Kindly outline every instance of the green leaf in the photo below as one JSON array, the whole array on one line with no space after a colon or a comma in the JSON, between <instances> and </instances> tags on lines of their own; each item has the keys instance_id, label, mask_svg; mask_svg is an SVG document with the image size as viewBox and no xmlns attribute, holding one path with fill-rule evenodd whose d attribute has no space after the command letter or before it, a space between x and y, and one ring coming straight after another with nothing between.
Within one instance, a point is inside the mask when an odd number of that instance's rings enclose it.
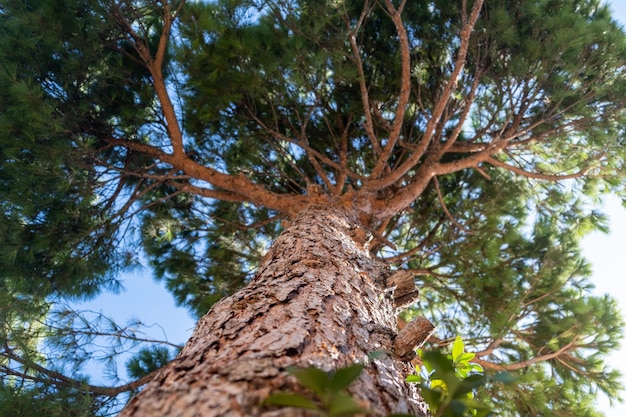
<instances>
[{"instance_id":1,"label":"green leaf","mask_svg":"<svg viewBox=\"0 0 626 417\"><path fill-rule=\"evenodd\" d=\"M461 337L462 336L457 335L452 347L452 358L454 362L460 361L459 360L464 352L464 343Z\"/></svg>"},{"instance_id":2,"label":"green leaf","mask_svg":"<svg viewBox=\"0 0 626 417\"><path fill-rule=\"evenodd\" d=\"M428 405L431 412L436 412L439 408L443 402L444 395L443 391L439 390L431 389L426 387L422 387L420 392L424 400Z\"/></svg>"},{"instance_id":3,"label":"green leaf","mask_svg":"<svg viewBox=\"0 0 626 417\"><path fill-rule=\"evenodd\" d=\"M317 394L317 395L322 396L326 393L329 377L327 373L314 367L302 368L291 367L287 370L295 376L300 382L304 386Z\"/></svg>"},{"instance_id":4,"label":"green leaf","mask_svg":"<svg viewBox=\"0 0 626 417\"><path fill-rule=\"evenodd\" d=\"M468 408L471 409L485 409L484 405L472 398L468 398L466 397L464 398L460 398L455 401L457 401L463 404Z\"/></svg>"},{"instance_id":5,"label":"green leaf","mask_svg":"<svg viewBox=\"0 0 626 417\"><path fill-rule=\"evenodd\" d=\"M264 405L273 405L285 407L294 407L307 409L314 410L319 410L319 407L313 402L307 398L301 395L295 393L281 392L276 392L267 397L263 402Z\"/></svg>"},{"instance_id":6,"label":"green leaf","mask_svg":"<svg viewBox=\"0 0 626 417\"><path fill-rule=\"evenodd\" d=\"M347 394L343 393L339 393L333 396L328 406L328 417L337 416L343 416L357 414L369 414L369 410L365 409L355 401L352 397Z\"/></svg>"},{"instance_id":7,"label":"green leaf","mask_svg":"<svg viewBox=\"0 0 626 417\"><path fill-rule=\"evenodd\" d=\"M456 369L456 374L461 378L465 378L469 376L469 372L470 370L469 366L461 365L457 364Z\"/></svg>"},{"instance_id":8,"label":"green leaf","mask_svg":"<svg viewBox=\"0 0 626 417\"><path fill-rule=\"evenodd\" d=\"M440 390L445 392L447 389L447 384L441 379L434 379L429 384L431 389L440 389Z\"/></svg>"},{"instance_id":9,"label":"green leaf","mask_svg":"<svg viewBox=\"0 0 626 417\"><path fill-rule=\"evenodd\" d=\"M486 376L482 375L472 375L460 381L455 391L454 395L458 397L463 396L480 386L484 384L487 380Z\"/></svg>"},{"instance_id":10,"label":"green leaf","mask_svg":"<svg viewBox=\"0 0 626 417\"><path fill-rule=\"evenodd\" d=\"M337 369L334 373L331 374L330 379L328 383L328 391L339 391L345 388L356 379L360 375L364 368L364 365L356 363L347 367Z\"/></svg>"},{"instance_id":11,"label":"green leaf","mask_svg":"<svg viewBox=\"0 0 626 417\"><path fill-rule=\"evenodd\" d=\"M420 375L416 374L410 374L412 375L408 375L405 380L410 383L420 383L422 382L422 378Z\"/></svg>"},{"instance_id":12,"label":"green leaf","mask_svg":"<svg viewBox=\"0 0 626 417\"><path fill-rule=\"evenodd\" d=\"M484 372L484 371L483 367L479 364L475 363L470 363L470 368L471 372L480 373Z\"/></svg>"},{"instance_id":13,"label":"green leaf","mask_svg":"<svg viewBox=\"0 0 626 417\"><path fill-rule=\"evenodd\" d=\"M430 369L436 370L438 372L454 372L453 362L447 357L448 356L438 352L424 352L422 359L426 366L427 362L429 367L430 365Z\"/></svg>"},{"instance_id":14,"label":"green leaf","mask_svg":"<svg viewBox=\"0 0 626 417\"><path fill-rule=\"evenodd\" d=\"M464 397L466 398L459 398L452 401L450 405L451 405L452 407L453 403L457 410L461 410L460 414L454 414L454 416L462 417L467 415L467 411L471 411L473 416L486 416L490 414L491 410L479 402L471 398Z\"/></svg>"},{"instance_id":15,"label":"green leaf","mask_svg":"<svg viewBox=\"0 0 626 417\"><path fill-rule=\"evenodd\" d=\"M457 363L468 362L473 359L476 355L475 353L463 352L460 356L455 362Z\"/></svg>"}]
</instances>

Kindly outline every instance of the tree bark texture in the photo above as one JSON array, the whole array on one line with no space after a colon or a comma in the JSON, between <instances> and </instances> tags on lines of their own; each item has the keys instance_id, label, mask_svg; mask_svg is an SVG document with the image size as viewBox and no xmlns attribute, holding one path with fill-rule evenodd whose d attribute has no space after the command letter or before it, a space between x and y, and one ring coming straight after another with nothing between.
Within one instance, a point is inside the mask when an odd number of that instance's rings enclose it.
<instances>
[{"instance_id":1,"label":"tree bark texture","mask_svg":"<svg viewBox=\"0 0 626 417\"><path fill-rule=\"evenodd\" d=\"M310 395L286 369L290 366L308 367L313 366L328 371L357 362L367 364L362 374L348 389L349 393L375 416L384 416L392 412L426 416L427 412L416 388L405 383L404 379L412 370L412 366L392 354L397 328L395 310L392 299L384 292L384 283L390 272L388 268L370 257L356 218L343 209L330 207L311 207L300 213L289 228L279 237L263 260L256 275L248 286L216 304L199 322L193 335L177 358L160 372L126 407L119 416L151 417L266 416L303 416L311 414L292 408L265 408L260 403L272 393L280 390ZM377 351L387 352L372 359L367 355Z\"/></svg>"}]
</instances>

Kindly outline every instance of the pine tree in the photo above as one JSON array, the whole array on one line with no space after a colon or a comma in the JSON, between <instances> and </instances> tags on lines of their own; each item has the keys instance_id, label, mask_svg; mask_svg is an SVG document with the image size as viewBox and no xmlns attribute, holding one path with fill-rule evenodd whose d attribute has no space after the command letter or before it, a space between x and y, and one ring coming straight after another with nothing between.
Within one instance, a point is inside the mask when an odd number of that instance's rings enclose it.
<instances>
[{"instance_id":1,"label":"pine tree","mask_svg":"<svg viewBox=\"0 0 626 417\"><path fill-rule=\"evenodd\" d=\"M295 410L264 408L261 401L275 390L303 391L286 367L314 365L327 372L359 361L366 367L348 392L375 416L392 412L425 413L418 394L403 378L412 370L406 358L393 353L398 332L390 277L398 270L412 273L422 297L403 313L405 320L424 315L438 327L426 346L446 348L459 333L488 374L504 370L517 377L517 384L490 383L480 396L502 415L594 415L592 400L598 389L618 399L619 377L602 358L618 345L622 324L614 299L591 295L590 268L580 254L579 239L589 231L606 229L603 216L592 208L602 193L623 194L626 36L598 0L458 1L286 1L223 0L214 2L1 0L0 5L0 206L3 340L1 405L57 397L53 405L89 415L109 412L148 381L122 415L295 415ZM138 342L140 337L116 323L94 322L65 308L67 300L88 298L118 287L118 274L141 260L147 259L156 279L163 281L178 302L202 318L192 338L172 362L154 374L175 352L166 347L144 347L130 363L136 382L102 388L74 375L92 355L89 346L97 335L109 337L112 345Z\"/></svg>"}]
</instances>

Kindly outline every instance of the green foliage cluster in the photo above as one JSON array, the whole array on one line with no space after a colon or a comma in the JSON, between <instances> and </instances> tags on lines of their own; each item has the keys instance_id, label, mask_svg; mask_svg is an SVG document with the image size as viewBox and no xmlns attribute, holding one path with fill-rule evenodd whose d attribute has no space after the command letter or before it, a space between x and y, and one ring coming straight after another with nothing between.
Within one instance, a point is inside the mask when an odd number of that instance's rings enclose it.
<instances>
[{"instance_id":1,"label":"green foliage cluster","mask_svg":"<svg viewBox=\"0 0 626 417\"><path fill-rule=\"evenodd\" d=\"M315 367L305 368L290 368L289 372L306 388L314 393L317 401L313 401L301 394L289 392L275 392L264 400L264 405L271 406L292 407L311 410L322 416L329 417L348 416L356 414L368 414L368 411L358 404L353 397L346 393L345 389L360 375L364 368L363 364L354 364L329 372L325 372Z\"/></svg>"},{"instance_id":2,"label":"green foliage cluster","mask_svg":"<svg viewBox=\"0 0 626 417\"><path fill-rule=\"evenodd\" d=\"M492 411L474 399L474 393L477 388L483 386L487 379L480 365L470 362L476 354L466 352L462 338L458 335L453 344L450 355L434 351L426 352L420 349L418 353L423 365L423 369L417 369L418 374L409 375L406 380L420 385L422 395L434 417L461 417L468 416L483 417L492 415ZM501 376L495 379L503 379Z\"/></svg>"},{"instance_id":3,"label":"green foliage cluster","mask_svg":"<svg viewBox=\"0 0 626 417\"><path fill-rule=\"evenodd\" d=\"M453 344L450 355L434 351L418 350L423 365L422 369L416 369L420 373L407 376L406 381L419 384L421 394L434 417L464 417L469 416L484 417L493 415L491 410L474 399L474 392L488 381L480 365L470 362L476 354L466 352L462 338L458 335ZM313 393L317 400L312 400L305 395L293 392L274 392L262 402L266 406L291 407L310 410L322 416L348 416L358 414L369 414L345 389L359 377L365 366L361 364L355 364L329 372L325 372L315 367L305 368L289 368L289 372L294 375L301 385ZM513 383L513 378L504 372L491 378L504 383ZM400 413L389 416L401 417Z\"/></svg>"},{"instance_id":4,"label":"green foliage cluster","mask_svg":"<svg viewBox=\"0 0 626 417\"><path fill-rule=\"evenodd\" d=\"M83 394L78 390L51 389L43 385L36 387L21 389L14 386L2 384L0 388L0 416L5 417L39 416L54 417L87 417L106 416L103 412L107 405L100 400Z\"/></svg>"},{"instance_id":5,"label":"green foliage cluster","mask_svg":"<svg viewBox=\"0 0 626 417\"><path fill-rule=\"evenodd\" d=\"M149 346L151 347L141 349L136 355L129 359L126 365L128 374L132 378L138 379L151 373L159 369L171 361L174 356L170 350L163 346Z\"/></svg>"},{"instance_id":6,"label":"green foliage cluster","mask_svg":"<svg viewBox=\"0 0 626 417\"><path fill-rule=\"evenodd\" d=\"M588 203L568 186L535 186L510 175L489 171L491 182L476 174L459 175L440 182L448 208L458 214L456 218L472 232L464 234L457 229L441 227L424 246L425 256L415 256L404 267L428 272L422 279L421 300L418 307L406 313L427 315L437 323L439 337L452 341L462 327L464 342L498 369L502 366L521 382L513 386L503 386L497 381L490 380L480 392L480 401L489 404L503 416L537 412L552 413L555 407L565 413L576 413L585 408L585 413L596 413L593 401L598 389L610 396L619 396L620 375L598 357L598 353L617 349L624 325L618 306L608 295L592 295L591 267L581 254L580 238L592 230L606 230L606 220L602 214L588 208ZM442 218L422 213L416 214L421 224L436 228ZM559 359L550 356L569 345L581 346ZM548 369L532 359L544 355ZM558 406L550 402L558 390ZM538 353L537 346L542 346L543 355ZM423 204L430 204L426 194ZM488 355L491 346L497 349ZM594 354L586 348L593 347Z\"/></svg>"}]
</instances>

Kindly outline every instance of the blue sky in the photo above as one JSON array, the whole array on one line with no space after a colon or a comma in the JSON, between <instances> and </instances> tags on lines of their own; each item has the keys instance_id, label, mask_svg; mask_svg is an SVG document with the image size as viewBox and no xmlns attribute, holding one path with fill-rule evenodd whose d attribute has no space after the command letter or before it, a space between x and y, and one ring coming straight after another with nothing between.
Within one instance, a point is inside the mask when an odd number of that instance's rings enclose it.
<instances>
[{"instance_id":1,"label":"blue sky","mask_svg":"<svg viewBox=\"0 0 626 417\"><path fill-rule=\"evenodd\" d=\"M624 268L624 260L626 244L626 210L622 207L619 199L613 197L604 199L604 209L610 219L610 234L605 234L598 232L590 234L583 241L583 252L593 267L593 277L592 281L596 286L596 293L601 294L607 293L618 299L625 321L626 303L626 268ZM599 407L604 411L608 417L617 416L626 416L626 403L615 404L610 408L608 400L601 395L598 400ZM610 366L621 370L622 374L626 375L626 347L622 340L622 349L612 355L607 361ZM626 379L622 379L625 386Z\"/></svg>"},{"instance_id":2,"label":"blue sky","mask_svg":"<svg viewBox=\"0 0 626 417\"><path fill-rule=\"evenodd\" d=\"M184 309L175 307L172 296L160 285L153 282L148 271L137 270L133 273L124 276L125 291L120 294L105 294L88 303L81 303L77 307L99 311L113 318L121 324L132 318L138 319L147 325L158 325L148 329L150 336L161 339L165 338L174 343L183 344L191 335L195 322ZM626 269L624 265L626 253L626 211L617 198L606 198L604 206L605 212L610 216L610 234L594 233L585 238L583 242L584 253L593 266L594 271L593 280L598 294L608 293L617 298L622 308L622 312L626 311ZM626 402L609 407L608 399L600 397L597 405L609 417L626 416ZM609 0L615 16L626 27L626 0ZM609 360L610 365L621 369L622 373L626 375L626 346L621 351L614 354ZM92 383L106 383L95 375Z\"/></svg>"},{"instance_id":3,"label":"blue sky","mask_svg":"<svg viewBox=\"0 0 626 417\"><path fill-rule=\"evenodd\" d=\"M612 197L604 199L604 209L610 218L610 234L595 232L583 240L583 252L593 266L593 282L596 286L596 291L600 294L607 293L618 299L623 315L626 321L626 270L624 264L626 253L626 211L618 198ZM607 417L618 417L626 416L626 403L615 403L612 408L605 397L601 396L597 399L599 408L604 411ZM626 375L626 343L623 339L621 350L613 354L607 361L610 366L620 369L623 375ZM626 27L626 0L609 0L607 2L613 10L614 17ZM626 385L626 378L623 377L623 384Z\"/></svg>"}]
</instances>

